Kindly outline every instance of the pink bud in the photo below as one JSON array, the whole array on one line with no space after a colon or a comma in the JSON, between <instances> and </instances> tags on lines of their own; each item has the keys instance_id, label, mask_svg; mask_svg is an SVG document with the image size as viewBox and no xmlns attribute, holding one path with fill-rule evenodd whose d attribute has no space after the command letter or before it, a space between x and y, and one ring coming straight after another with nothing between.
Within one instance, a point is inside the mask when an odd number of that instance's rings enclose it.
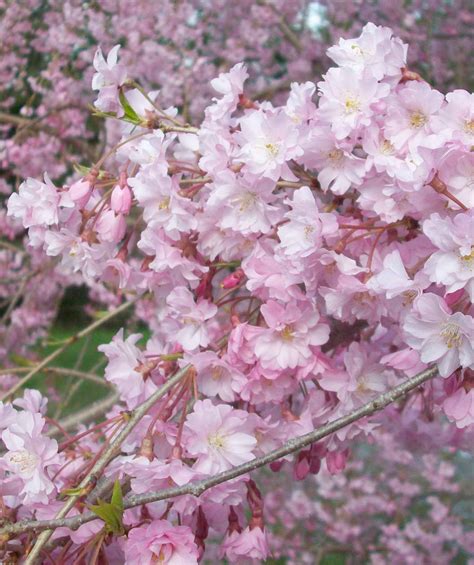
<instances>
[{"instance_id":1,"label":"pink bud","mask_svg":"<svg viewBox=\"0 0 474 565\"><path fill-rule=\"evenodd\" d=\"M87 181L80 179L71 185L69 189L68 193L71 199L79 208L84 208L88 201L92 193L92 185Z\"/></svg>"},{"instance_id":2,"label":"pink bud","mask_svg":"<svg viewBox=\"0 0 474 565\"><path fill-rule=\"evenodd\" d=\"M234 288L239 285L245 276L244 272L240 267L238 269L224 278L220 286L225 289L230 289Z\"/></svg>"},{"instance_id":3,"label":"pink bud","mask_svg":"<svg viewBox=\"0 0 474 565\"><path fill-rule=\"evenodd\" d=\"M117 243L122 239L125 234L126 228L126 222L124 216L120 214L116 215L113 211L109 210L100 215L95 227L97 233L102 241Z\"/></svg>"},{"instance_id":4,"label":"pink bud","mask_svg":"<svg viewBox=\"0 0 474 565\"><path fill-rule=\"evenodd\" d=\"M329 471L333 475L343 471L346 465L347 459L349 454L349 450L347 449L342 452L328 452L326 456L326 464Z\"/></svg>"},{"instance_id":5,"label":"pink bud","mask_svg":"<svg viewBox=\"0 0 474 565\"><path fill-rule=\"evenodd\" d=\"M124 186L122 189L119 185L116 185L112 191L111 200L111 207L114 212L118 214L128 214L130 210L132 201L132 197L131 192L128 186Z\"/></svg>"},{"instance_id":6,"label":"pink bud","mask_svg":"<svg viewBox=\"0 0 474 565\"><path fill-rule=\"evenodd\" d=\"M281 461L275 461L269 464L270 468L273 472L279 472L283 466L284 465L284 461L280 460Z\"/></svg>"},{"instance_id":7,"label":"pink bud","mask_svg":"<svg viewBox=\"0 0 474 565\"><path fill-rule=\"evenodd\" d=\"M293 469L293 476L295 480L303 480L309 474L310 470L310 463L308 457L309 454L307 450L299 453Z\"/></svg>"}]
</instances>

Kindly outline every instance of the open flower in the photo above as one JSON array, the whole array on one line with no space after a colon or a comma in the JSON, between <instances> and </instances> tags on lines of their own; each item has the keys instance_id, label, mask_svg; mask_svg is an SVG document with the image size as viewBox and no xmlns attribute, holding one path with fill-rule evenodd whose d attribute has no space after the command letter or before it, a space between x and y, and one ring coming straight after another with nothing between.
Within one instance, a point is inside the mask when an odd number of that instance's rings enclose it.
<instances>
[{"instance_id":1,"label":"open flower","mask_svg":"<svg viewBox=\"0 0 474 565\"><path fill-rule=\"evenodd\" d=\"M268 327L255 335L255 352L262 366L269 369L279 369L294 368L308 364L313 355L311 346L320 346L328 340L329 334L329 327L325 324L320 323L319 314L311 302L298 304L295 300L285 305L280 304L274 300L270 300L260 308Z\"/></svg>"},{"instance_id":2,"label":"open flower","mask_svg":"<svg viewBox=\"0 0 474 565\"><path fill-rule=\"evenodd\" d=\"M194 541L194 535L188 526L174 526L165 520L155 520L149 524L131 529L123 546L126 565L150 565L158 563L165 565L198 565L198 549Z\"/></svg>"},{"instance_id":3,"label":"open flower","mask_svg":"<svg viewBox=\"0 0 474 565\"><path fill-rule=\"evenodd\" d=\"M253 451L257 445L257 441L253 434L254 424L247 412L235 409L228 405L213 405L210 399L195 402L194 410L186 419L184 440L187 451L192 456L198 456L194 469L207 474L215 474L254 459Z\"/></svg>"},{"instance_id":4,"label":"open flower","mask_svg":"<svg viewBox=\"0 0 474 565\"><path fill-rule=\"evenodd\" d=\"M118 97L118 87L122 86L127 78L127 74L125 68L118 63L118 52L121 46L116 44L109 52L106 61L100 47L96 51L93 62L96 72L93 77L92 82L92 89L100 91L98 97L94 104L96 108L104 112L116 112L118 116L123 115L123 110Z\"/></svg>"},{"instance_id":5,"label":"open flower","mask_svg":"<svg viewBox=\"0 0 474 565\"><path fill-rule=\"evenodd\" d=\"M474 319L470 316L457 312L453 315L443 299L431 292L420 296L414 302L412 310L405 319L403 326L406 337L406 342L414 349L420 352L421 361L425 363L437 363L440 375L448 378L458 367L474 367L474 352L472 340L474 333Z\"/></svg>"},{"instance_id":6,"label":"open flower","mask_svg":"<svg viewBox=\"0 0 474 565\"><path fill-rule=\"evenodd\" d=\"M0 460L0 469L5 469L13 475L22 481L22 487L18 493L24 504L41 503L47 504L49 500L49 495L56 490L48 472L48 467L58 465L61 461L58 455L58 446L56 441L41 434L46 420L38 413L23 411L18 413L14 421L2 433L1 437L8 452Z\"/></svg>"}]
</instances>

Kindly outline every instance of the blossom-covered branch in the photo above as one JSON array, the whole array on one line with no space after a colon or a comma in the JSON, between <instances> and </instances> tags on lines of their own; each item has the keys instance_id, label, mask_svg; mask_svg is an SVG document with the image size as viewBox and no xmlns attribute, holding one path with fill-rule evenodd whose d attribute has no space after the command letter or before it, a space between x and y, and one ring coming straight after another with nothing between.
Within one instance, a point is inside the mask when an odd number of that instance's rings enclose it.
<instances>
[{"instance_id":1,"label":"blossom-covered branch","mask_svg":"<svg viewBox=\"0 0 474 565\"><path fill-rule=\"evenodd\" d=\"M207 479L161 490L157 492L150 492L140 495L132 495L124 499L124 508L133 508L137 506L188 494L198 497L207 490L215 486L250 472L280 459L320 440L354 422L362 418L368 417L403 397L427 381L435 377L437 373L436 368L430 368L409 379L350 413L327 424L303 436L292 438L279 448L239 466L220 473ZM0 536L6 536L29 531L53 530L64 526L73 530L86 523L97 518L96 514L86 513L78 516L68 518L58 517L54 519L37 521L30 520L4 526L0 530ZM38 550L29 556L29 562L34 564L33 557L38 554ZM48 541L46 537L38 538L37 544L42 540ZM176 376L173 382L178 382Z\"/></svg>"}]
</instances>

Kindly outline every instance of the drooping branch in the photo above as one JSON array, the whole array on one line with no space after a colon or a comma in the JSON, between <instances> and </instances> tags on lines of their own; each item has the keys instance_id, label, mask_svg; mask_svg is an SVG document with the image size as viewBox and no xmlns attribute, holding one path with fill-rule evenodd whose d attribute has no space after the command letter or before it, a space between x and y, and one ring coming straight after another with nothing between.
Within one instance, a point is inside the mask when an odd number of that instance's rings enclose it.
<instances>
[{"instance_id":1,"label":"drooping branch","mask_svg":"<svg viewBox=\"0 0 474 565\"><path fill-rule=\"evenodd\" d=\"M77 494L71 496L64 506L57 514L56 519L60 519L65 518L78 500L83 494L87 494L90 489L108 464L118 453L121 445L141 420L159 399L160 399L176 384L187 375L190 365L187 365L170 378L144 402L133 410L128 421L113 439L81 482L77 489ZM40 554L41 550L52 534L53 529L45 529L38 538L29 555L25 561L25 565L33 565Z\"/></svg>"},{"instance_id":2,"label":"drooping branch","mask_svg":"<svg viewBox=\"0 0 474 565\"><path fill-rule=\"evenodd\" d=\"M124 508L131 508L153 502L187 494L198 496L210 488L246 474L303 448L326 437L335 432L365 417L370 416L403 397L411 391L437 375L437 369L432 367L408 379L359 408L346 415L320 427L312 432L299 437L290 439L281 447L271 451L265 455L204 480L140 495L131 495L124 500ZM77 530L81 525L98 518L91 512L68 518L63 517L50 520L37 521L33 520L19 522L14 524L7 525L0 529L0 537L18 534L30 531L40 531L47 530L47 536L44 542L48 539L54 529L62 526ZM26 563L33 565L33 551Z\"/></svg>"}]
</instances>

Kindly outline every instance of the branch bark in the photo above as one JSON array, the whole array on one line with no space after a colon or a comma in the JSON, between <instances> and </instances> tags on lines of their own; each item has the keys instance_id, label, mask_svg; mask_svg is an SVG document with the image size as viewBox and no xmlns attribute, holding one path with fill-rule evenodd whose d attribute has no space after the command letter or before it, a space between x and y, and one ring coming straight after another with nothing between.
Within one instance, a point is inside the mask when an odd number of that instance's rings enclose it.
<instances>
[{"instance_id":1,"label":"branch bark","mask_svg":"<svg viewBox=\"0 0 474 565\"><path fill-rule=\"evenodd\" d=\"M265 455L204 480L141 495L131 495L124 500L124 508L132 508L137 506L186 494L198 496L210 488L219 484L246 474L316 442L356 421L375 413L403 397L411 391L437 375L437 369L432 367L404 381L389 391L381 395L352 412L309 433L299 437L290 439L281 447L271 451ZM85 523L97 519L96 515L91 512L69 518L59 517L55 519L39 521L31 520L7 525L0 529L0 536L7 536L32 531L40 531L47 530L43 544L47 541L53 529L60 527L67 527L75 530ZM34 563L33 551L25 564L30 565ZM40 555L38 550L34 556Z\"/></svg>"}]
</instances>

